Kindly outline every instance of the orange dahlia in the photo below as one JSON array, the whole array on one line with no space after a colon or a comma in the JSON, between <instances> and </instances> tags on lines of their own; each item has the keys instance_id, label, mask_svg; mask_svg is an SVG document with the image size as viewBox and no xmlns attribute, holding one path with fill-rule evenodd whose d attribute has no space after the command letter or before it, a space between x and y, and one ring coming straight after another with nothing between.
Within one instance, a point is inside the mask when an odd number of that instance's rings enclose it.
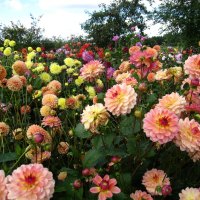
<instances>
[{"instance_id":1,"label":"orange dahlia","mask_svg":"<svg viewBox=\"0 0 200 200\"><path fill-rule=\"evenodd\" d=\"M18 75L14 75L14 76L8 79L7 82L7 86L9 90L13 91L17 91L21 90L23 86L23 82L21 80Z\"/></svg>"},{"instance_id":2,"label":"orange dahlia","mask_svg":"<svg viewBox=\"0 0 200 200\"><path fill-rule=\"evenodd\" d=\"M131 193L130 196L131 199L136 200L153 200L153 199L150 194L147 194L147 193L140 190L136 190L135 193Z\"/></svg>"},{"instance_id":3,"label":"orange dahlia","mask_svg":"<svg viewBox=\"0 0 200 200\"><path fill-rule=\"evenodd\" d=\"M52 128L55 127L59 127L57 128L61 127L61 120L56 116L47 116L43 118L42 123L43 126L47 126Z\"/></svg>"},{"instance_id":4,"label":"orange dahlia","mask_svg":"<svg viewBox=\"0 0 200 200\"><path fill-rule=\"evenodd\" d=\"M5 136L9 133L9 129L10 129L8 125L6 123L2 122L0 122L0 136Z\"/></svg>"},{"instance_id":5,"label":"orange dahlia","mask_svg":"<svg viewBox=\"0 0 200 200\"><path fill-rule=\"evenodd\" d=\"M47 94L43 96L42 101L42 105L45 105L50 107L51 108L56 108L58 104L58 97L56 95L52 94Z\"/></svg>"},{"instance_id":6,"label":"orange dahlia","mask_svg":"<svg viewBox=\"0 0 200 200\"><path fill-rule=\"evenodd\" d=\"M16 60L12 67L15 72L19 75L24 75L28 70L26 66L25 62L18 60L17 62Z\"/></svg>"},{"instance_id":7,"label":"orange dahlia","mask_svg":"<svg viewBox=\"0 0 200 200\"><path fill-rule=\"evenodd\" d=\"M0 80L2 80L7 76L7 72L5 68L1 65L0 66Z\"/></svg>"}]
</instances>

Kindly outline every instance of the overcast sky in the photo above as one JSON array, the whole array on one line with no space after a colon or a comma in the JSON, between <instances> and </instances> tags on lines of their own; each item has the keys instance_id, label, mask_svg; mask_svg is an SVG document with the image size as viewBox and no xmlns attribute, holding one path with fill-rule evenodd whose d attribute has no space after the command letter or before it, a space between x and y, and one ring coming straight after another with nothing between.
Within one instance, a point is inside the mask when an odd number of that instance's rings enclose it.
<instances>
[{"instance_id":1,"label":"overcast sky","mask_svg":"<svg viewBox=\"0 0 200 200\"><path fill-rule=\"evenodd\" d=\"M98 9L98 5L101 3L109 4L112 0L0 0L0 9L1 7L0 16L0 23L6 24L10 25L10 21L17 22L18 19L23 25L29 27L31 22L30 13L36 18L42 15L39 26L45 29L44 35L47 37L57 36L58 37L66 38L73 34L78 35L84 34L83 30L81 30L80 24L86 21L90 17L84 12L87 11L92 12ZM150 36L159 35L158 31L160 26L158 25L150 28L146 33ZM157 0L158 3L153 6L155 6L160 2Z\"/></svg>"}]
</instances>

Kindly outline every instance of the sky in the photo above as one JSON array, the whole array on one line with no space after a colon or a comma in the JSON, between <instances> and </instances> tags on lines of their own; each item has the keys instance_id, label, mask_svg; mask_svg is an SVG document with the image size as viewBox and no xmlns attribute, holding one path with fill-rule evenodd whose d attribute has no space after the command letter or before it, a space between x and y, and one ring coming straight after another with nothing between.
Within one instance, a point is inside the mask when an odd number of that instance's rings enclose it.
<instances>
[{"instance_id":1,"label":"sky","mask_svg":"<svg viewBox=\"0 0 200 200\"><path fill-rule=\"evenodd\" d=\"M66 39L72 35L85 35L84 31L81 28L80 24L86 21L90 17L85 11L92 12L99 9L98 5L102 3L109 4L112 0L0 0L0 6L1 10L0 15L0 23L4 24L9 25L12 20L15 24L18 20L27 27L30 27L31 20L30 15L31 14L36 18L42 16L39 23L40 27L45 29L44 36L50 38L54 36L59 37ZM150 29L145 32L150 36L159 35L160 24L154 26L150 23ZM156 6L159 4L159 0L156 0L157 3L153 5Z\"/></svg>"}]
</instances>

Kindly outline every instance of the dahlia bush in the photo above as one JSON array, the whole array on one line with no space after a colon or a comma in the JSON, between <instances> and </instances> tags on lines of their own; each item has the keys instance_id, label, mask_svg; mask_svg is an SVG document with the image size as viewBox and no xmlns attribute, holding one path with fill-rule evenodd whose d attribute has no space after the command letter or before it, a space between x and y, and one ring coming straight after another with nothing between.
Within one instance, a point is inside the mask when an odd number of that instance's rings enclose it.
<instances>
[{"instance_id":1,"label":"dahlia bush","mask_svg":"<svg viewBox=\"0 0 200 200\"><path fill-rule=\"evenodd\" d=\"M13 44L18 43L7 39L0 47L0 200L10 199L14 200L21 199L46 200L50 199L63 200L110 200L200 200L200 194L200 85L200 54L171 47L144 45L145 37L133 31L130 35L124 36L116 36L111 39L111 44L107 49L99 48L93 44L72 40L67 44L57 50L47 51L39 46L34 50L31 46L17 51Z\"/></svg>"}]
</instances>

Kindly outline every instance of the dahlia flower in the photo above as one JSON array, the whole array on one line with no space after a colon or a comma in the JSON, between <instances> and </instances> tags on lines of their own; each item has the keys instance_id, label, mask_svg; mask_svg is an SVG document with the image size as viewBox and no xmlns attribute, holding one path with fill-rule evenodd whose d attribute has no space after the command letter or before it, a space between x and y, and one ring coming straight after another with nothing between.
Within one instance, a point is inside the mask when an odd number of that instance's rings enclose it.
<instances>
[{"instance_id":1,"label":"dahlia flower","mask_svg":"<svg viewBox=\"0 0 200 200\"><path fill-rule=\"evenodd\" d=\"M9 90L13 91L17 91L21 90L23 86L23 82L21 80L18 75L14 75L14 76L8 79L7 82L7 86Z\"/></svg>"},{"instance_id":2,"label":"dahlia flower","mask_svg":"<svg viewBox=\"0 0 200 200\"><path fill-rule=\"evenodd\" d=\"M136 190L135 193L131 193L130 196L131 199L136 200L153 200L153 199L150 194L147 193L140 190Z\"/></svg>"},{"instance_id":3,"label":"dahlia flower","mask_svg":"<svg viewBox=\"0 0 200 200\"><path fill-rule=\"evenodd\" d=\"M105 67L97 60L93 60L84 65L83 66L80 70L81 74L81 75L84 79L85 80L89 81L90 82L94 81L97 78L104 72Z\"/></svg>"},{"instance_id":4,"label":"dahlia flower","mask_svg":"<svg viewBox=\"0 0 200 200\"><path fill-rule=\"evenodd\" d=\"M48 89L51 90L56 93L60 91L61 91L62 87L61 83L59 81L55 80L54 80L50 82L49 82L47 86Z\"/></svg>"},{"instance_id":5,"label":"dahlia flower","mask_svg":"<svg viewBox=\"0 0 200 200\"><path fill-rule=\"evenodd\" d=\"M5 136L9 133L9 129L10 129L8 125L6 123L2 122L0 122L0 136Z\"/></svg>"},{"instance_id":6,"label":"dahlia flower","mask_svg":"<svg viewBox=\"0 0 200 200\"><path fill-rule=\"evenodd\" d=\"M46 106L42 106L40 109L40 114L44 117L51 115L51 112L52 110L49 106L45 105Z\"/></svg>"},{"instance_id":7,"label":"dahlia flower","mask_svg":"<svg viewBox=\"0 0 200 200\"><path fill-rule=\"evenodd\" d=\"M123 72L125 73L121 73L116 76L115 81L118 83L122 83L124 79L130 78L131 76L132 75L128 72Z\"/></svg>"},{"instance_id":8,"label":"dahlia flower","mask_svg":"<svg viewBox=\"0 0 200 200\"><path fill-rule=\"evenodd\" d=\"M200 124L193 119L191 120L190 121L188 117L184 119L185 120L181 119L179 121L179 131L177 136L176 137L175 142L180 148L183 151L191 152L200 151Z\"/></svg>"},{"instance_id":9,"label":"dahlia flower","mask_svg":"<svg viewBox=\"0 0 200 200\"><path fill-rule=\"evenodd\" d=\"M43 126L47 126L52 128L57 127L61 127L61 120L56 116L47 116L43 118L42 123Z\"/></svg>"},{"instance_id":10,"label":"dahlia flower","mask_svg":"<svg viewBox=\"0 0 200 200\"><path fill-rule=\"evenodd\" d=\"M142 180L142 184L145 186L147 191L152 195L162 195L161 191L157 189L162 189L162 187L166 185L170 185L170 183L169 179L166 174L163 170L152 169L152 170L147 171L144 175Z\"/></svg>"},{"instance_id":11,"label":"dahlia flower","mask_svg":"<svg viewBox=\"0 0 200 200\"><path fill-rule=\"evenodd\" d=\"M6 186L7 186L8 192L8 199L16 199L25 200L29 199L34 200L48 200L53 196L54 190L55 182L53 178L53 174L46 168L44 168L42 164L31 164L27 165L22 165L15 170L13 172L11 176L8 176L8 182Z\"/></svg>"},{"instance_id":12,"label":"dahlia flower","mask_svg":"<svg viewBox=\"0 0 200 200\"><path fill-rule=\"evenodd\" d=\"M52 94L47 94L43 96L42 101L42 105L45 105L50 107L51 108L56 108L58 103L58 97L56 95Z\"/></svg>"},{"instance_id":13,"label":"dahlia flower","mask_svg":"<svg viewBox=\"0 0 200 200\"><path fill-rule=\"evenodd\" d=\"M167 80L171 78L172 76L172 74L168 73L168 70L166 69L162 70L160 70L156 72L155 76L155 80L161 81L162 80Z\"/></svg>"},{"instance_id":14,"label":"dahlia flower","mask_svg":"<svg viewBox=\"0 0 200 200\"><path fill-rule=\"evenodd\" d=\"M162 99L159 99L159 103L156 106L156 108L165 108L171 111L177 115L180 116L181 112L185 110L186 101L184 97L180 95L176 92L177 93L172 92L174 93L168 94L162 97Z\"/></svg>"},{"instance_id":15,"label":"dahlia flower","mask_svg":"<svg viewBox=\"0 0 200 200\"><path fill-rule=\"evenodd\" d=\"M196 78L200 77L200 53L199 55L195 55L188 57L188 58L185 62L184 67L185 73L191 75L193 77L198 77Z\"/></svg>"},{"instance_id":16,"label":"dahlia flower","mask_svg":"<svg viewBox=\"0 0 200 200\"><path fill-rule=\"evenodd\" d=\"M117 182L115 178L110 179L109 175L105 175L103 179L98 175L96 175L93 179L93 183L97 186L90 188L90 192L93 193L99 193L98 198L98 200L106 200L108 198L112 198L113 194L117 194L121 192L120 188L119 188L116 186Z\"/></svg>"},{"instance_id":17,"label":"dahlia flower","mask_svg":"<svg viewBox=\"0 0 200 200\"><path fill-rule=\"evenodd\" d=\"M60 142L57 147L59 154L67 154L69 150L69 144L66 142Z\"/></svg>"},{"instance_id":18,"label":"dahlia flower","mask_svg":"<svg viewBox=\"0 0 200 200\"><path fill-rule=\"evenodd\" d=\"M107 90L104 100L105 102L105 106L109 112L110 111L113 115L117 115L118 116L122 114L123 115L130 113L132 108L136 105L136 102L137 94L134 89L129 85L127 85L123 83L124 84L119 84L115 85L111 88Z\"/></svg>"},{"instance_id":19,"label":"dahlia flower","mask_svg":"<svg viewBox=\"0 0 200 200\"><path fill-rule=\"evenodd\" d=\"M53 74L60 74L62 71L62 67L60 65L56 63L52 63L50 66L50 72Z\"/></svg>"},{"instance_id":20,"label":"dahlia flower","mask_svg":"<svg viewBox=\"0 0 200 200\"><path fill-rule=\"evenodd\" d=\"M49 133L41 127L37 125L33 125L29 126L29 127L26 134L27 136L27 138L32 139L33 139L35 134L41 134L43 137L44 138L42 142L43 144L46 143L51 143L52 139Z\"/></svg>"},{"instance_id":21,"label":"dahlia flower","mask_svg":"<svg viewBox=\"0 0 200 200\"><path fill-rule=\"evenodd\" d=\"M103 105L104 104L99 103L95 103L97 104L91 106L87 105L83 111L83 113L81 115L81 123L84 125L85 129L89 130L94 133L98 133L97 128L102 125L106 125L108 121L109 115L109 113L108 113Z\"/></svg>"},{"instance_id":22,"label":"dahlia flower","mask_svg":"<svg viewBox=\"0 0 200 200\"><path fill-rule=\"evenodd\" d=\"M46 72L44 72L39 75L39 76L42 81L46 83L50 82L52 78L50 74Z\"/></svg>"},{"instance_id":23,"label":"dahlia flower","mask_svg":"<svg viewBox=\"0 0 200 200\"><path fill-rule=\"evenodd\" d=\"M3 170L0 170L0 199L3 200L7 200L6 196L7 197L8 190L7 192L6 183L5 174Z\"/></svg>"},{"instance_id":24,"label":"dahlia flower","mask_svg":"<svg viewBox=\"0 0 200 200\"><path fill-rule=\"evenodd\" d=\"M5 68L1 65L0 66L0 80L2 80L7 76L7 72Z\"/></svg>"},{"instance_id":25,"label":"dahlia flower","mask_svg":"<svg viewBox=\"0 0 200 200\"><path fill-rule=\"evenodd\" d=\"M146 135L148 137L154 142L158 142L159 144L163 144L168 142L174 139L178 132L178 117L172 112L166 109L160 108L154 108L156 109L151 109L145 116L144 120L143 121L143 128Z\"/></svg>"},{"instance_id":26,"label":"dahlia flower","mask_svg":"<svg viewBox=\"0 0 200 200\"><path fill-rule=\"evenodd\" d=\"M28 68L26 66L25 62L18 60L16 61L15 62L12 66L13 69L16 74L20 75L24 75L28 70Z\"/></svg>"},{"instance_id":27,"label":"dahlia flower","mask_svg":"<svg viewBox=\"0 0 200 200\"><path fill-rule=\"evenodd\" d=\"M187 187L187 188L182 190L180 194L179 192L179 200L199 200L200 198L200 190L197 188L191 188Z\"/></svg>"}]
</instances>

